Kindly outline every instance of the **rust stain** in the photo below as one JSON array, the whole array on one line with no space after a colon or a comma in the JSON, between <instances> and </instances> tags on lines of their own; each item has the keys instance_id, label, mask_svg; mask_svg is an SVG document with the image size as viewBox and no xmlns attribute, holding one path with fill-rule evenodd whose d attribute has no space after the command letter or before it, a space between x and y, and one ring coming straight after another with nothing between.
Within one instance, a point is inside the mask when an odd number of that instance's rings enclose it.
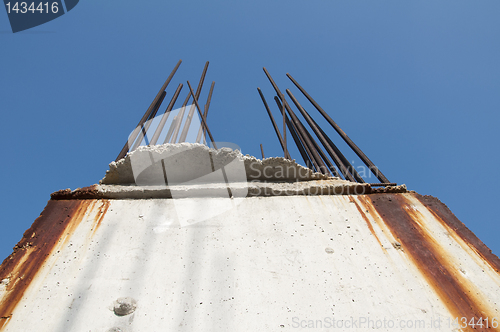
<instances>
[{"instance_id":1,"label":"rust stain","mask_svg":"<svg viewBox=\"0 0 500 332\"><path fill-rule=\"evenodd\" d=\"M471 293L472 285L458 275L455 269L444 255L444 250L427 231L422 227L422 223L418 219L423 216L411 207L403 194L376 194L378 195L362 196L358 198L366 207L373 206L394 235L403 245L411 260L421 272L429 284L452 314L456 317L467 317L468 321L472 318L493 318L480 300ZM482 331L500 331L500 329L484 329L477 326L475 330Z\"/></svg>"},{"instance_id":2,"label":"rust stain","mask_svg":"<svg viewBox=\"0 0 500 332\"><path fill-rule=\"evenodd\" d=\"M101 203L102 201L101 207L100 205L99 210L94 219L94 224L91 237L93 237L100 226L104 217L106 213L109 208L110 204L109 200L100 200Z\"/></svg>"},{"instance_id":3,"label":"rust stain","mask_svg":"<svg viewBox=\"0 0 500 332\"><path fill-rule=\"evenodd\" d=\"M350 197L349 198L350 202L354 203L359 212L365 221L368 227L372 234L373 234L380 245L383 251L383 252L387 254L387 251L383 246L379 238L376 234L375 232L372 224L368 217L367 217L365 212L354 199L352 196Z\"/></svg>"},{"instance_id":4,"label":"rust stain","mask_svg":"<svg viewBox=\"0 0 500 332\"><path fill-rule=\"evenodd\" d=\"M449 208L438 199L430 196L424 196L416 194L416 198L425 206L444 227L450 230L450 234L457 236L464 242L479 256L495 271L500 275L500 259L471 231L449 210Z\"/></svg>"},{"instance_id":5,"label":"rust stain","mask_svg":"<svg viewBox=\"0 0 500 332\"><path fill-rule=\"evenodd\" d=\"M14 251L10 256L5 259L0 267L0 280L9 279L10 281L3 296L0 300L0 332L12 316L14 310L32 281L44 263L51 254L78 225L81 220L83 215L92 201L84 200L50 200L42 213L25 233L19 243L14 247Z\"/></svg>"}]
</instances>

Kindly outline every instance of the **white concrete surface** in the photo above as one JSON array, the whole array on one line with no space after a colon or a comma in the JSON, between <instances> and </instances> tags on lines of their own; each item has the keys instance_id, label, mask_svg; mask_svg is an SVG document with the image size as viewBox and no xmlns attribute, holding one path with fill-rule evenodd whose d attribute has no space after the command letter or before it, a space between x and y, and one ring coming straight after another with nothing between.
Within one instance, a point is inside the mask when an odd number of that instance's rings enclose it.
<instances>
[{"instance_id":1,"label":"white concrete surface","mask_svg":"<svg viewBox=\"0 0 500 332\"><path fill-rule=\"evenodd\" d=\"M447 324L451 315L394 238L378 216L370 216L373 233L354 202L357 196L281 196L231 199L216 198L96 200L87 211L74 232L52 254L20 302L3 332L35 331L40 332L167 331L282 331L315 330L367 331L369 324L395 323L395 328L380 328L376 331L456 331ZM457 266L464 266L464 273L478 287L474 290L498 306L500 302L500 276L476 259L474 255L452 237L416 199L411 206L422 213L427 227L432 229L444 252L452 258ZM118 317L114 308L128 298L136 306L131 314ZM206 219L207 211L216 211L233 200L234 208ZM110 204L97 230L95 222L100 206ZM416 324L425 323L425 328L398 328L399 324ZM327 328L334 318L338 328ZM355 322L357 328L345 328Z\"/></svg>"}]
</instances>

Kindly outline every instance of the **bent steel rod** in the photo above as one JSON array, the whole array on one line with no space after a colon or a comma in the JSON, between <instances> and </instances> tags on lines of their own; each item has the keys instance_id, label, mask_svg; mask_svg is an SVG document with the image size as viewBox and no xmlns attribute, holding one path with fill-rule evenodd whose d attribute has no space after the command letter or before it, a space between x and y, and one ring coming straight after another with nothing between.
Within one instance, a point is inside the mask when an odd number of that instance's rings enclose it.
<instances>
[{"instance_id":1,"label":"bent steel rod","mask_svg":"<svg viewBox=\"0 0 500 332\"><path fill-rule=\"evenodd\" d=\"M147 133L152 122L153 122L154 118L162 103L166 95L166 92L164 91L159 99L157 104L154 108L149 119L148 120L144 125L141 132L140 132L139 136L130 151L134 151L141 144L143 139L145 139L147 145L149 144L147 136Z\"/></svg>"},{"instance_id":2,"label":"bent steel rod","mask_svg":"<svg viewBox=\"0 0 500 332\"><path fill-rule=\"evenodd\" d=\"M305 163L306 167L307 167L314 171L319 171L319 167L312 155L309 149L300 135L300 134L295 127L294 123L289 120L285 112L286 123L288 127L294 141ZM274 99L280 111L280 112L284 113L282 108L282 104L277 96L275 96Z\"/></svg>"},{"instance_id":3,"label":"bent steel rod","mask_svg":"<svg viewBox=\"0 0 500 332\"><path fill-rule=\"evenodd\" d=\"M328 143L327 141L316 125L312 120L310 116L301 105L288 88L286 91L290 97L297 108L303 116L318 138L327 151L330 156L340 170L345 179L356 183L356 180L349 171L336 153ZM360 182L364 182L362 178Z\"/></svg>"},{"instance_id":4,"label":"bent steel rod","mask_svg":"<svg viewBox=\"0 0 500 332\"><path fill-rule=\"evenodd\" d=\"M261 143L260 145L262 157L262 160L266 159L265 158L264 153L263 146Z\"/></svg>"},{"instance_id":5,"label":"bent steel rod","mask_svg":"<svg viewBox=\"0 0 500 332\"><path fill-rule=\"evenodd\" d=\"M268 79L272 85L276 92L279 98L283 101L283 104L286 108L287 104L287 103L283 95L274 81L269 73L265 67L263 67L263 69ZM282 111L283 119L283 139L285 150L284 156L285 154L285 157L288 153L286 135L286 113L283 107Z\"/></svg>"},{"instance_id":6,"label":"bent steel rod","mask_svg":"<svg viewBox=\"0 0 500 332\"><path fill-rule=\"evenodd\" d=\"M383 183L391 183L373 163L361 150L332 119L319 105L298 83L288 72L287 76L294 84L304 95L315 107L330 124L344 140L358 156L365 164L376 177Z\"/></svg>"},{"instance_id":7,"label":"bent steel rod","mask_svg":"<svg viewBox=\"0 0 500 332\"><path fill-rule=\"evenodd\" d=\"M279 141L285 154L285 158L286 158L291 160L291 157L288 151L286 151L284 142L278 127L271 112L264 96L260 88L257 88L258 91L268 114L272 123L274 129L277 135ZM306 162L305 159L304 162Z\"/></svg>"},{"instance_id":8,"label":"bent steel rod","mask_svg":"<svg viewBox=\"0 0 500 332\"><path fill-rule=\"evenodd\" d=\"M179 139L179 143L185 142L186 138L188 134L190 125L195 111L195 105L191 105L191 107L189 111L181 134ZM199 99L207 71L208 70L209 62L207 61L204 68L196 93L196 99Z\"/></svg>"},{"instance_id":9,"label":"bent steel rod","mask_svg":"<svg viewBox=\"0 0 500 332\"><path fill-rule=\"evenodd\" d=\"M160 98L163 91L165 91L168 85L182 62L180 59L158 93L153 101L139 122L139 123L131 134L129 138L126 143L117 157L115 161L117 161L122 158L126 155L129 149L129 144L134 142L142 127L149 117L154 107Z\"/></svg>"},{"instance_id":10,"label":"bent steel rod","mask_svg":"<svg viewBox=\"0 0 500 332\"><path fill-rule=\"evenodd\" d=\"M204 109L204 113L203 115L205 119L206 119L208 115L208 111L210 106L212 95L214 89L215 81L213 81L211 85L208 97ZM206 136L206 133L203 127L200 122L200 127L197 135L196 142L196 143L200 142L202 135Z\"/></svg>"},{"instance_id":11,"label":"bent steel rod","mask_svg":"<svg viewBox=\"0 0 500 332\"><path fill-rule=\"evenodd\" d=\"M309 148L312 161L316 161L319 166L319 172L325 174L329 173L326 166L314 147L312 142L305 133L303 128L298 124L300 121L295 114L288 104L285 101L285 107L289 114L292 122L298 125L295 128L297 129L304 141L306 146Z\"/></svg>"},{"instance_id":12,"label":"bent steel rod","mask_svg":"<svg viewBox=\"0 0 500 332\"><path fill-rule=\"evenodd\" d=\"M187 83L189 87L191 95L193 96L194 102L198 111L198 113L202 120L203 125L207 132L211 140L212 144L215 149L217 149L216 143L215 142L206 122L206 120L201 112L197 99L195 95L189 82L188 80ZM225 181L228 193L230 198L233 198L232 192L230 188L229 183L225 169L223 165L220 167ZM210 153L210 157L212 165L212 170L215 171L215 166L213 163L212 156Z\"/></svg>"},{"instance_id":13,"label":"bent steel rod","mask_svg":"<svg viewBox=\"0 0 500 332\"><path fill-rule=\"evenodd\" d=\"M155 145L161 133L173 107L182 89L183 85L184 84L180 83L173 96L163 115L153 136L150 141L150 145Z\"/></svg>"}]
</instances>

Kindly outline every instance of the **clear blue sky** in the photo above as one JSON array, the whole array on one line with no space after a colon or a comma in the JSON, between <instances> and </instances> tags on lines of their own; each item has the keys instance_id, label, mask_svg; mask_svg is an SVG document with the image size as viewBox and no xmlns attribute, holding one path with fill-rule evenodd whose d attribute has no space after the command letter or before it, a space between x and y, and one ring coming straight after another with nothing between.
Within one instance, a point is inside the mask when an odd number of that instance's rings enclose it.
<instances>
[{"instance_id":1,"label":"clear blue sky","mask_svg":"<svg viewBox=\"0 0 500 332\"><path fill-rule=\"evenodd\" d=\"M216 84L208 121L216 140L237 143L245 154L260 156L259 144L263 142L266 156L283 155L256 90L259 85L270 100L273 91L261 68L266 65L282 89L294 87L284 75L289 71L393 182L406 183L409 189L440 198L495 254L500 255L498 200L500 158L498 154L500 109L500 2L496 0L471 1L451 0L429 1L374 0L324 1L82 1L70 12L50 23L12 35L5 10L0 9L0 102L3 144L0 171L4 179L1 193L0 240L0 260L6 257L44 207L52 191L87 186L98 182L178 60L184 61L168 90L167 101L179 82L198 80L205 61L211 61L202 99L206 97L210 81L215 80ZM309 105L311 112L336 143L341 141Z\"/></svg>"}]
</instances>

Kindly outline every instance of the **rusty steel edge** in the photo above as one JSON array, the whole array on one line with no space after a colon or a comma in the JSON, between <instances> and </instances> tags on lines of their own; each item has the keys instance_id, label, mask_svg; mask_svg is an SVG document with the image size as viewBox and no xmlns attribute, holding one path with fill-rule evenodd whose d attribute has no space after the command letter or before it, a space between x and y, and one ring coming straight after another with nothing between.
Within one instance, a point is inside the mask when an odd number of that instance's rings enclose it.
<instances>
[{"instance_id":1,"label":"rusty steel edge","mask_svg":"<svg viewBox=\"0 0 500 332\"><path fill-rule=\"evenodd\" d=\"M321 187L321 181L311 181L316 182L307 189L294 190L294 188L283 190L277 190L272 187L272 183L266 188L264 183L259 187L255 187L253 182L248 183L248 192L247 197L268 196L283 196L308 195L312 196L319 195L361 195L385 193L404 193L409 192L405 185L394 186L390 186L379 188L374 188L366 183L357 183L353 182L350 188L339 185L338 187L325 185ZM134 194L111 192L102 191L99 185L92 185L92 186L80 188L73 190L68 189L60 190L51 194L51 200L75 200L98 199L141 199L164 198L172 198L171 188L165 187L162 189L142 187L138 188ZM205 193L200 190L200 194L191 191L192 197L208 197ZM134 188L134 186L125 186L129 188Z\"/></svg>"},{"instance_id":2,"label":"rusty steel edge","mask_svg":"<svg viewBox=\"0 0 500 332\"><path fill-rule=\"evenodd\" d=\"M429 285L439 297L448 310L456 317L467 317L467 319L483 317L492 317L492 309L488 307L483 299L470 292L473 287L467 279L461 278L444 253L443 249L423 227L419 219L423 216L417 211L412 211L410 204L404 194L380 193L376 195L358 196L358 200L362 203L363 208L358 210L364 215L364 211L373 216L379 216L386 225L408 255L414 266L418 268ZM439 199L431 196L423 196L416 193L405 194L412 195L424 205L434 216L440 222L450 227L471 249L480 254L484 261L492 267L499 275L500 259L461 222L454 215ZM500 331L491 327L487 329L473 329L477 331ZM472 331L472 328L468 327L462 331Z\"/></svg>"},{"instance_id":3,"label":"rusty steel edge","mask_svg":"<svg viewBox=\"0 0 500 332\"><path fill-rule=\"evenodd\" d=\"M440 222L445 224L455 232L495 270L496 272L500 274L500 260L472 231L467 228L465 224L458 219L448 207L437 198L432 196L416 194L416 197Z\"/></svg>"},{"instance_id":4,"label":"rusty steel edge","mask_svg":"<svg viewBox=\"0 0 500 332\"><path fill-rule=\"evenodd\" d=\"M6 288L6 292L0 303L0 331L7 323L12 313L18 303L22 298L24 293L46 260L53 252L55 246L59 243L62 236L66 231L71 232L72 224L80 221L88 206L91 201L67 200L50 200L45 208L29 229L25 231L24 235L17 245L13 249L13 253L4 260L0 267L0 280L8 279L9 282Z\"/></svg>"}]
</instances>

